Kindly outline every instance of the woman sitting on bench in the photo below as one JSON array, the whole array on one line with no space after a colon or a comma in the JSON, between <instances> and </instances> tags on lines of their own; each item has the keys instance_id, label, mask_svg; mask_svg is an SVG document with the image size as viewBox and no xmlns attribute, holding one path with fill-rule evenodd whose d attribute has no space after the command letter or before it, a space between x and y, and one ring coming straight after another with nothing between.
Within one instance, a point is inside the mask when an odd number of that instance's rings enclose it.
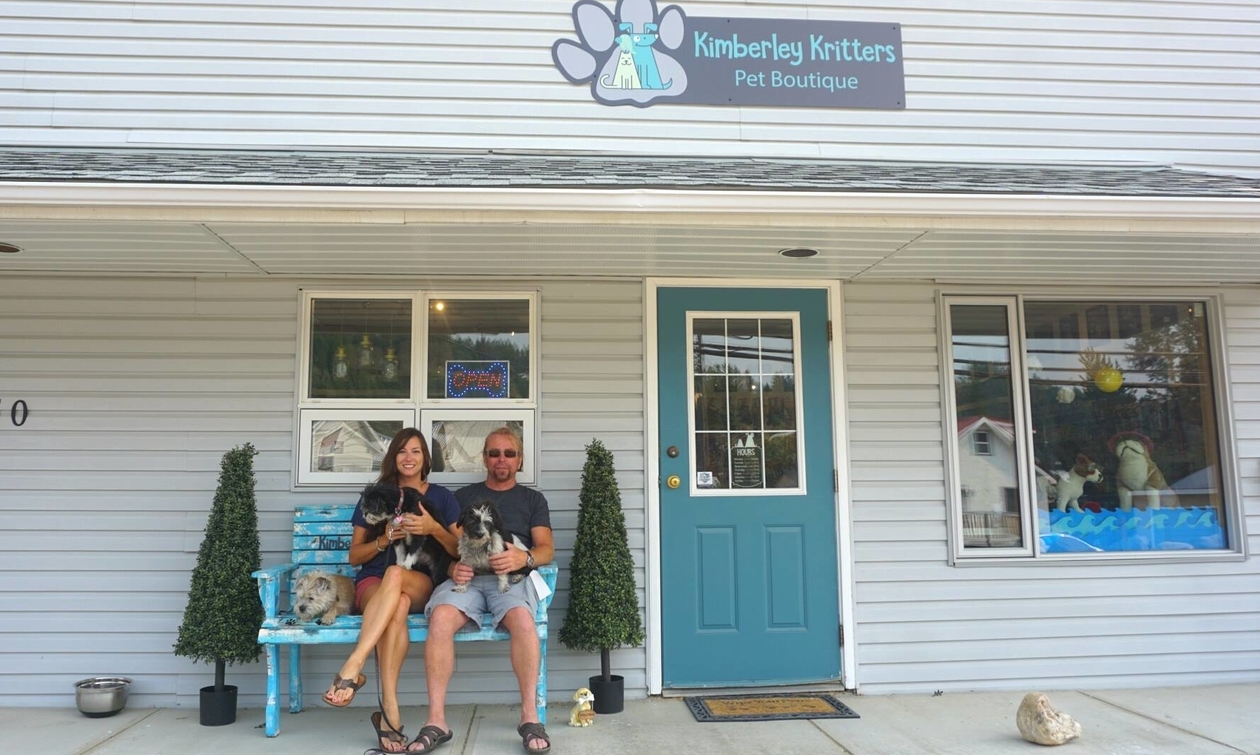
<instances>
[{"instance_id":1,"label":"woman sitting on bench","mask_svg":"<svg viewBox=\"0 0 1260 755\"><path fill-rule=\"evenodd\" d=\"M402 731L397 694L400 673L409 648L407 616L424 610L437 580L445 579L447 575L433 575L388 564L389 543L409 535L433 535L452 556L456 556L457 537L425 513L404 515L400 525L388 524L384 533L373 540L360 505L353 514L353 535L348 558L351 565L360 567L355 579L355 608L364 616L358 642L323 697L327 704L337 707L347 707L367 680L362 671L372 649L378 652L382 712L373 712L371 720L377 734L380 749L386 752L405 752L407 740ZM405 428L394 436L383 459L378 482L413 488L433 502L449 523L455 523L459 514L459 505L451 490L427 481L431 466L430 450L423 434L417 428Z\"/></svg>"}]
</instances>

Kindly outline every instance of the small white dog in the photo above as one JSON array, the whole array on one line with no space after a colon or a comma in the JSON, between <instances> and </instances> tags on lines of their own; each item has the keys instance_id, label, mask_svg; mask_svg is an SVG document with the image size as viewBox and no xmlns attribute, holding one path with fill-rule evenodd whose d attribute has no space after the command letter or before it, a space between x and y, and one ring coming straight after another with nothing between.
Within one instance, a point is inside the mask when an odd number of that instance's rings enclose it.
<instances>
[{"instance_id":1,"label":"small white dog","mask_svg":"<svg viewBox=\"0 0 1260 755\"><path fill-rule=\"evenodd\" d=\"M295 583L293 602L295 614L302 622L310 622L318 618L320 623L324 625L332 624L338 616L351 614L353 610L355 592L353 578L319 571L311 571L301 576Z\"/></svg>"},{"instance_id":2,"label":"small white dog","mask_svg":"<svg viewBox=\"0 0 1260 755\"><path fill-rule=\"evenodd\" d=\"M593 708L594 694L587 688L579 688L574 694L573 699L576 704L570 713L569 725L576 727L586 727L591 725L595 717L595 712Z\"/></svg>"}]
</instances>

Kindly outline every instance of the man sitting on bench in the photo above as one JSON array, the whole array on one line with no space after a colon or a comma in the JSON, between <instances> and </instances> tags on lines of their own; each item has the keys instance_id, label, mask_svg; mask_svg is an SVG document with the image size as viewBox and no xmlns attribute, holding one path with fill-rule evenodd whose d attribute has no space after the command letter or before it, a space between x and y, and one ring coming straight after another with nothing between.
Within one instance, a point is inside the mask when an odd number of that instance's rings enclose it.
<instances>
[{"instance_id":1,"label":"man sitting on bench","mask_svg":"<svg viewBox=\"0 0 1260 755\"><path fill-rule=\"evenodd\" d=\"M507 530L518 534L527 546L523 551L508 542L505 551L490 558L495 574L474 576L472 568L459 562L452 567L452 578L437 587L427 605L429 632L425 647L425 663L429 704L428 718L418 737L408 746L408 752L428 752L450 741L453 735L445 718L446 693L454 670L454 634L469 622L479 626L483 613L492 612L496 624L510 634L510 657L521 695L521 715L518 730L525 751L534 755L550 751L550 739L539 720L536 700L540 658L540 645L534 620L538 598L530 578L512 584L508 592L500 594L497 575L551 562L555 551L547 501L539 491L517 485L516 478L523 460L523 443L510 428L492 430L483 444L483 462L487 471L486 480L460 489L455 494L462 508L490 499L498 508ZM456 585L468 585L465 592L454 591Z\"/></svg>"}]
</instances>

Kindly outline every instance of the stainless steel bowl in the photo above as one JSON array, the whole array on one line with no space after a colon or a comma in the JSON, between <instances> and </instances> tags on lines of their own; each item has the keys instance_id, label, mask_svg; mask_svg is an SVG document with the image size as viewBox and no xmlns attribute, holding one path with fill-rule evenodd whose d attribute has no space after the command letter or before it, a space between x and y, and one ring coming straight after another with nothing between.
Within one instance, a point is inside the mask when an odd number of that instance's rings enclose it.
<instances>
[{"instance_id":1,"label":"stainless steel bowl","mask_svg":"<svg viewBox=\"0 0 1260 755\"><path fill-rule=\"evenodd\" d=\"M76 682L76 704L80 712L89 717L105 717L114 715L123 709L127 701L131 679L124 677L93 677Z\"/></svg>"}]
</instances>

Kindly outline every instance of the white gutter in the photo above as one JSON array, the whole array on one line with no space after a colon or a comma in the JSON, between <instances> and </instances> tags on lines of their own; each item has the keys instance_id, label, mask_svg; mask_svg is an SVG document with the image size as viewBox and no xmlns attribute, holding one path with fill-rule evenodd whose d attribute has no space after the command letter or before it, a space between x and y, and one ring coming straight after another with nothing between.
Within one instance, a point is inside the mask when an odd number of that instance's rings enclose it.
<instances>
[{"instance_id":1,"label":"white gutter","mask_svg":"<svg viewBox=\"0 0 1260 755\"><path fill-rule=\"evenodd\" d=\"M452 213L491 213L496 215L562 213L573 222L590 222L574 215L607 214L650 215L652 220L689 215L763 216L786 215L800 216L1071 217L1077 218L1196 219L1260 221L1260 198L970 194L709 190L362 187L42 182L0 182L0 206L122 207L211 209L224 208L283 210L350 210L439 211L450 221Z\"/></svg>"}]
</instances>

